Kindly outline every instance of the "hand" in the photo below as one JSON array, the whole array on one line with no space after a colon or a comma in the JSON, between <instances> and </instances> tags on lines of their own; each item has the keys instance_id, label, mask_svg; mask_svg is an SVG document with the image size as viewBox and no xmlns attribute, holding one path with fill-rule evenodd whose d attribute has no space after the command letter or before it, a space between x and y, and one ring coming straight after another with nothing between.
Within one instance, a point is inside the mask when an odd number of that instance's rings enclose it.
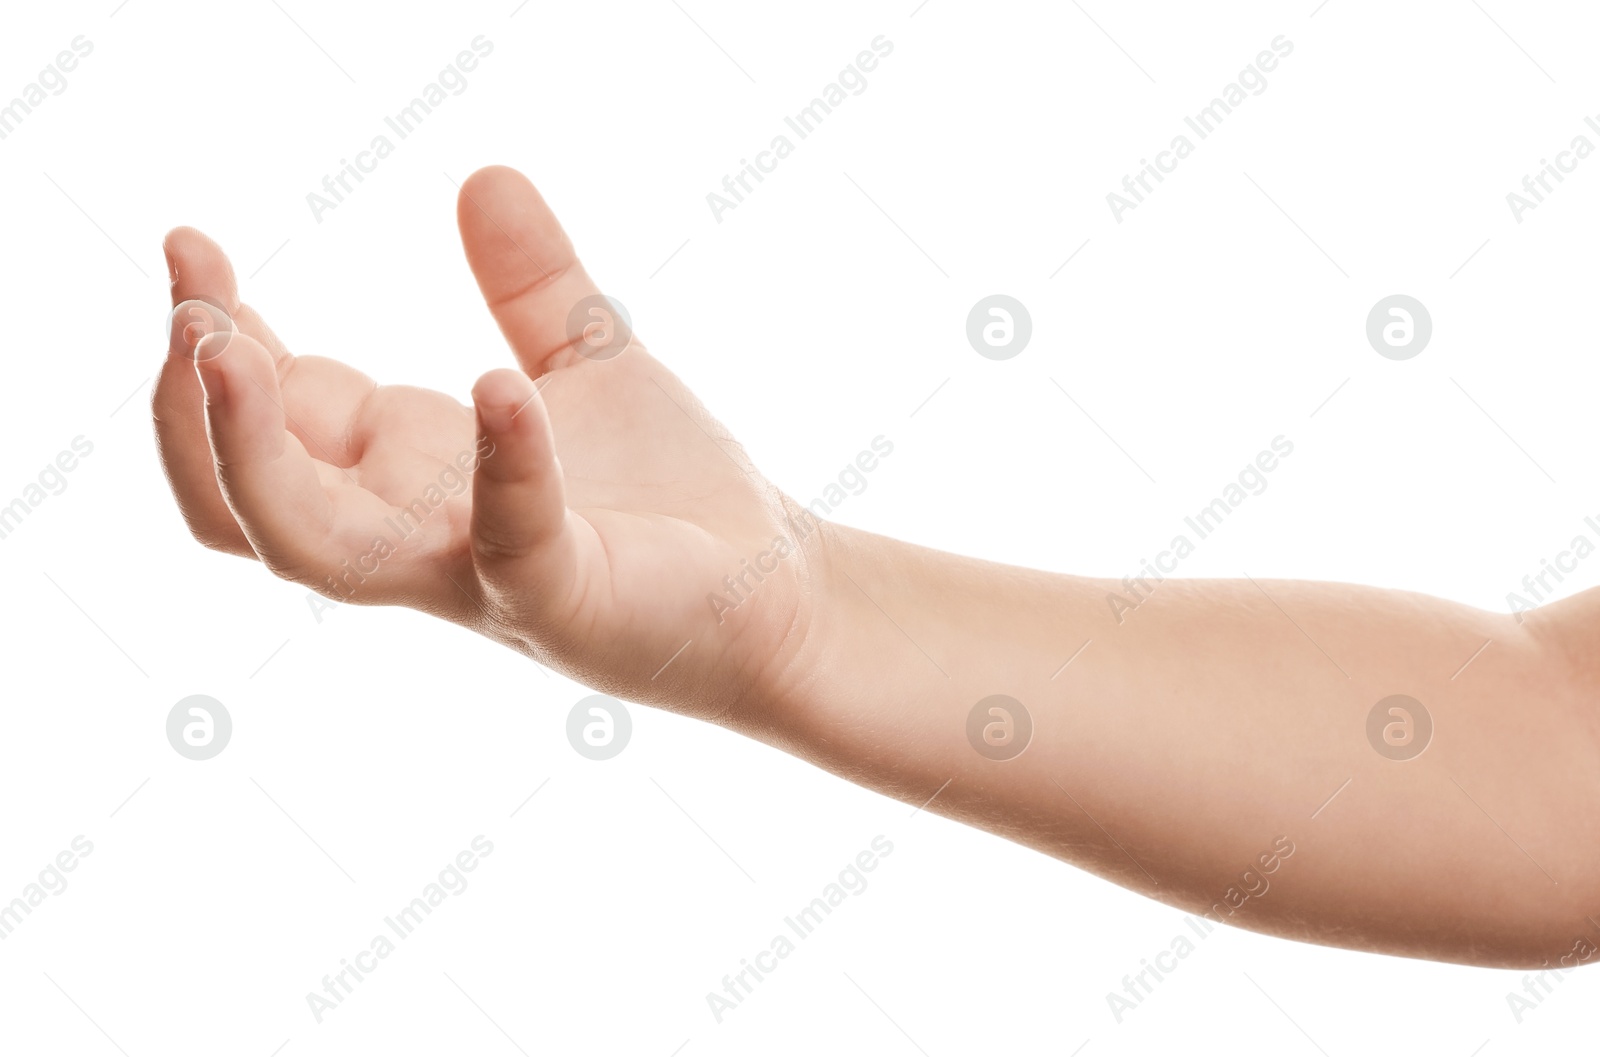
<instances>
[{"instance_id":1,"label":"hand","mask_svg":"<svg viewBox=\"0 0 1600 1057\"><path fill-rule=\"evenodd\" d=\"M602 310L583 337L568 332L574 305L600 294L547 205L524 176L495 166L475 173L461 188L457 214L465 251L482 293L521 367L485 373L473 389L474 410L437 391L377 383L332 358L292 356L253 309L240 303L232 267L218 246L195 229L177 228L166 239L174 308L168 356L152 399L158 446L175 496L194 536L211 549L259 559L272 573L342 601L409 606L473 628L599 690L726 722L742 702L760 697L804 641L810 610L808 548L819 526L758 473L737 443L621 323ZM780 561L773 551L779 538L800 544ZM747 572L760 556L771 572Z\"/></svg>"}]
</instances>

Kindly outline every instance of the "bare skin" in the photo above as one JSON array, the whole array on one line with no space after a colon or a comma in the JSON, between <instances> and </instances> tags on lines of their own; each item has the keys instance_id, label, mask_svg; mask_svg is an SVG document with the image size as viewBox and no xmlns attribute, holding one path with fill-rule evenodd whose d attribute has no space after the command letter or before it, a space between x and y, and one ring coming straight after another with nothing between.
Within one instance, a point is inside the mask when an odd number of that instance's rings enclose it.
<instances>
[{"instance_id":1,"label":"bare skin","mask_svg":"<svg viewBox=\"0 0 1600 1057\"><path fill-rule=\"evenodd\" d=\"M197 539L345 602L409 606L467 626L599 690L722 724L798 755L858 783L1026 844L1174 906L1254 930L1318 943L1487 966L1568 968L1600 956L1600 669L1590 650L1600 602L1588 593L1515 620L1438 599L1351 585L1279 581L1162 581L1120 624L1106 600L1123 585L960 558L816 520L760 475L728 433L627 330L568 331L572 307L598 292L539 193L516 171L489 167L464 183L457 211L467 260L519 366L483 375L467 408L440 392L378 384L333 359L293 356L239 296L229 261L204 234L180 227L166 238L175 309L171 345L152 401L159 447L177 502ZM1367 740L1367 713L1394 693L1424 701L1436 729L1424 753L1405 761L1382 757ZM1034 727L1024 752L1003 761L980 754L967 734L975 704L998 693L1022 703ZM436 490L451 465L472 467L470 490L456 497ZM403 514L433 486L441 502Z\"/></svg>"}]
</instances>

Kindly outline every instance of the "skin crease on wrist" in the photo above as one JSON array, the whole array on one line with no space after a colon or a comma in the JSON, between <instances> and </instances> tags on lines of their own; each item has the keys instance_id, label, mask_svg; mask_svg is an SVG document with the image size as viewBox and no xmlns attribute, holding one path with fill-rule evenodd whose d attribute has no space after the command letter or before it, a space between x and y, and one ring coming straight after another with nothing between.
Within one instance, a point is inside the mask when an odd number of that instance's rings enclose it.
<instances>
[{"instance_id":1,"label":"skin crease on wrist","mask_svg":"<svg viewBox=\"0 0 1600 1057\"><path fill-rule=\"evenodd\" d=\"M178 227L165 240L175 310L152 405L159 451L180 511L196 539L344 602L407 606L471 628L600 691L723 724L868 787L1035 848L1168 904L1257 931L1329 945L1487 966L1571 968L1575 949L1600 950L1600 716L1592 704L1599 675L1586 633L1600 618L1592 592L1514 619L1405 592L1315 582L1170 580L1120 626L1104 603L1113 583L962 558L817 520L763 478L730 434L626 328L600 332L607 356L568 326L575 305L599 294L547 204L520 172L491 166L464 182L456 211L467 262L518 366L484 373L467 408L444 393L378 383L334 359L293 355L240 296L224 252L199 231ZM1436 727L1425 753L1401 763L1375 753L1364 732L1373 703L1396 693L1426 701ZM976 752L966 730L975 704L998 693L1025 703L1034 727L1025 752L1002 762ZM400 538L390 528L461 453L478 451L469 484ZM747 599L720 613L707 599L780 538L792 544ZM1237 906L1233 894L1267 868L1271 888Z\"/></svg>"}]
</instances>

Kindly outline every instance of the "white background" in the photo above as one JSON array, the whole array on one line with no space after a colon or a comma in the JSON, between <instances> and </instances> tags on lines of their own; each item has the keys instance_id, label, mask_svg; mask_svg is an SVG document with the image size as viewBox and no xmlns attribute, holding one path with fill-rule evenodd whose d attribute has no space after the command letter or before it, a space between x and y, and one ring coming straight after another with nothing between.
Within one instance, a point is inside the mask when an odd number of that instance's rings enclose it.
<instances>
[{"instance_id":1,"label":"white background","mask_svg":"<svg viewBox=\"0 0 1600 1057\"><path fill-rule=\"evenodd\" d=\"M727 732L633 706L634 740L616 760L586 761L565 740L566 712L587 692L466 631L402 610L342 609L314 620L303 591L190 540L158 469L147 411L168 309L160 236L177 223L199 225L231 251L247 299L297 352L341 356L374 376L466 394L480 372L511 361L463 263L454 226L454 184L483 163L514 164L542 186L601 285L629 307L637 328L788 492L808 501L880 433L895 449L837 518L879 532L1020 565L1116 577L1136 570L1279 433L1295 452L1183 569L1184 575L1328 578L1418 590L1493 609L1600 511L1592 483L1593 257L1600 161L1587 161L1519 225L1505 197L1600 112L1593 11L1578 3L1312 1L1205 4L863 2L406 5L102 2L8 7L0 40L0 99L18 91L80 33L95 50L0 146L6 374L0 505L81 434L95 450L0 548L7 621L0 797L0 902L10 901L79 833L95 850L0 947L0 1050L68 1054L625 1053L1099 1054L1173 1052L1225 1040L1239 1053L1536 1053L1589 1039L1600 974L1574 972L1518 1024L1505 1000L1522 975L1348 953L1221 929L1119 1025L1105 997L1181 931L1182 915L1023 848L864 791ZM496 848L453 897L319 1025L304 1000L479 833ZM879 833L895 850L837 912L719 1025L704 1000ZM1281 33L1295 50L1144 204L1116 223L1104 198ZM495 51L341 206L314 221L305 198L480 33ZM715 221L705 198L880 33L894 52L739 208ZM1367 310L1391 293L1415 295L1432 311L1433 342L1405 363L1380 358L1364 337ZM163 733L173 703L198 692L223 700L236 727L227 750L203 764L179 757ZM1035 333L1020 357L979 358L964 338L967 310L996 291L1028 304ZM1595 558L1561 588L1594 584Z\"/></svg>"}]
</instances>

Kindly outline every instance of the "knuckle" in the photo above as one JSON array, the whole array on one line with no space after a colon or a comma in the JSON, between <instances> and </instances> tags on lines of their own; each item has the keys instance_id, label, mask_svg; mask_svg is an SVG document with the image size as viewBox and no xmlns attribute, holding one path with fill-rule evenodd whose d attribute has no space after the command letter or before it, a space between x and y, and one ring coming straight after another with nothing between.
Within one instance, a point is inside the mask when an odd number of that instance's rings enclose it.
<instances>
[{"instance_id":1,"label":"knuckle","mask_svg":"<svg viewBox=\"0 0 1600 1057\"><path fill-rule=\"evenodd\" d=\"M268 552L259 556L265 568L278 578L320 591L329 582L329 578L323 575L305 563L285 555Z\"/></svg>"},{"instance_id":2,"label":"knuckle","mask_svg":"<svg viewBox=\"0 0 1600 1057\"><path fill-rule=\"evenodd\" d=\"M235 524L219 525L191 516L185 516L185 522L191 536L206 549L236 556L254 559L256 555Z\"/></svg>"},{"instance_id":3,"label":"knuckle","mask_svg":"<svg viewBox=\"0 0 1600 1057\"><path fill-rule=\"evenodd\" d=\"M490 566L507 563L516 560L526 553L527 545L525 534L519 531L495 526L480 521L474 528L471 537L472 554L477 563Z\"/></svg>"}]
</instances>

